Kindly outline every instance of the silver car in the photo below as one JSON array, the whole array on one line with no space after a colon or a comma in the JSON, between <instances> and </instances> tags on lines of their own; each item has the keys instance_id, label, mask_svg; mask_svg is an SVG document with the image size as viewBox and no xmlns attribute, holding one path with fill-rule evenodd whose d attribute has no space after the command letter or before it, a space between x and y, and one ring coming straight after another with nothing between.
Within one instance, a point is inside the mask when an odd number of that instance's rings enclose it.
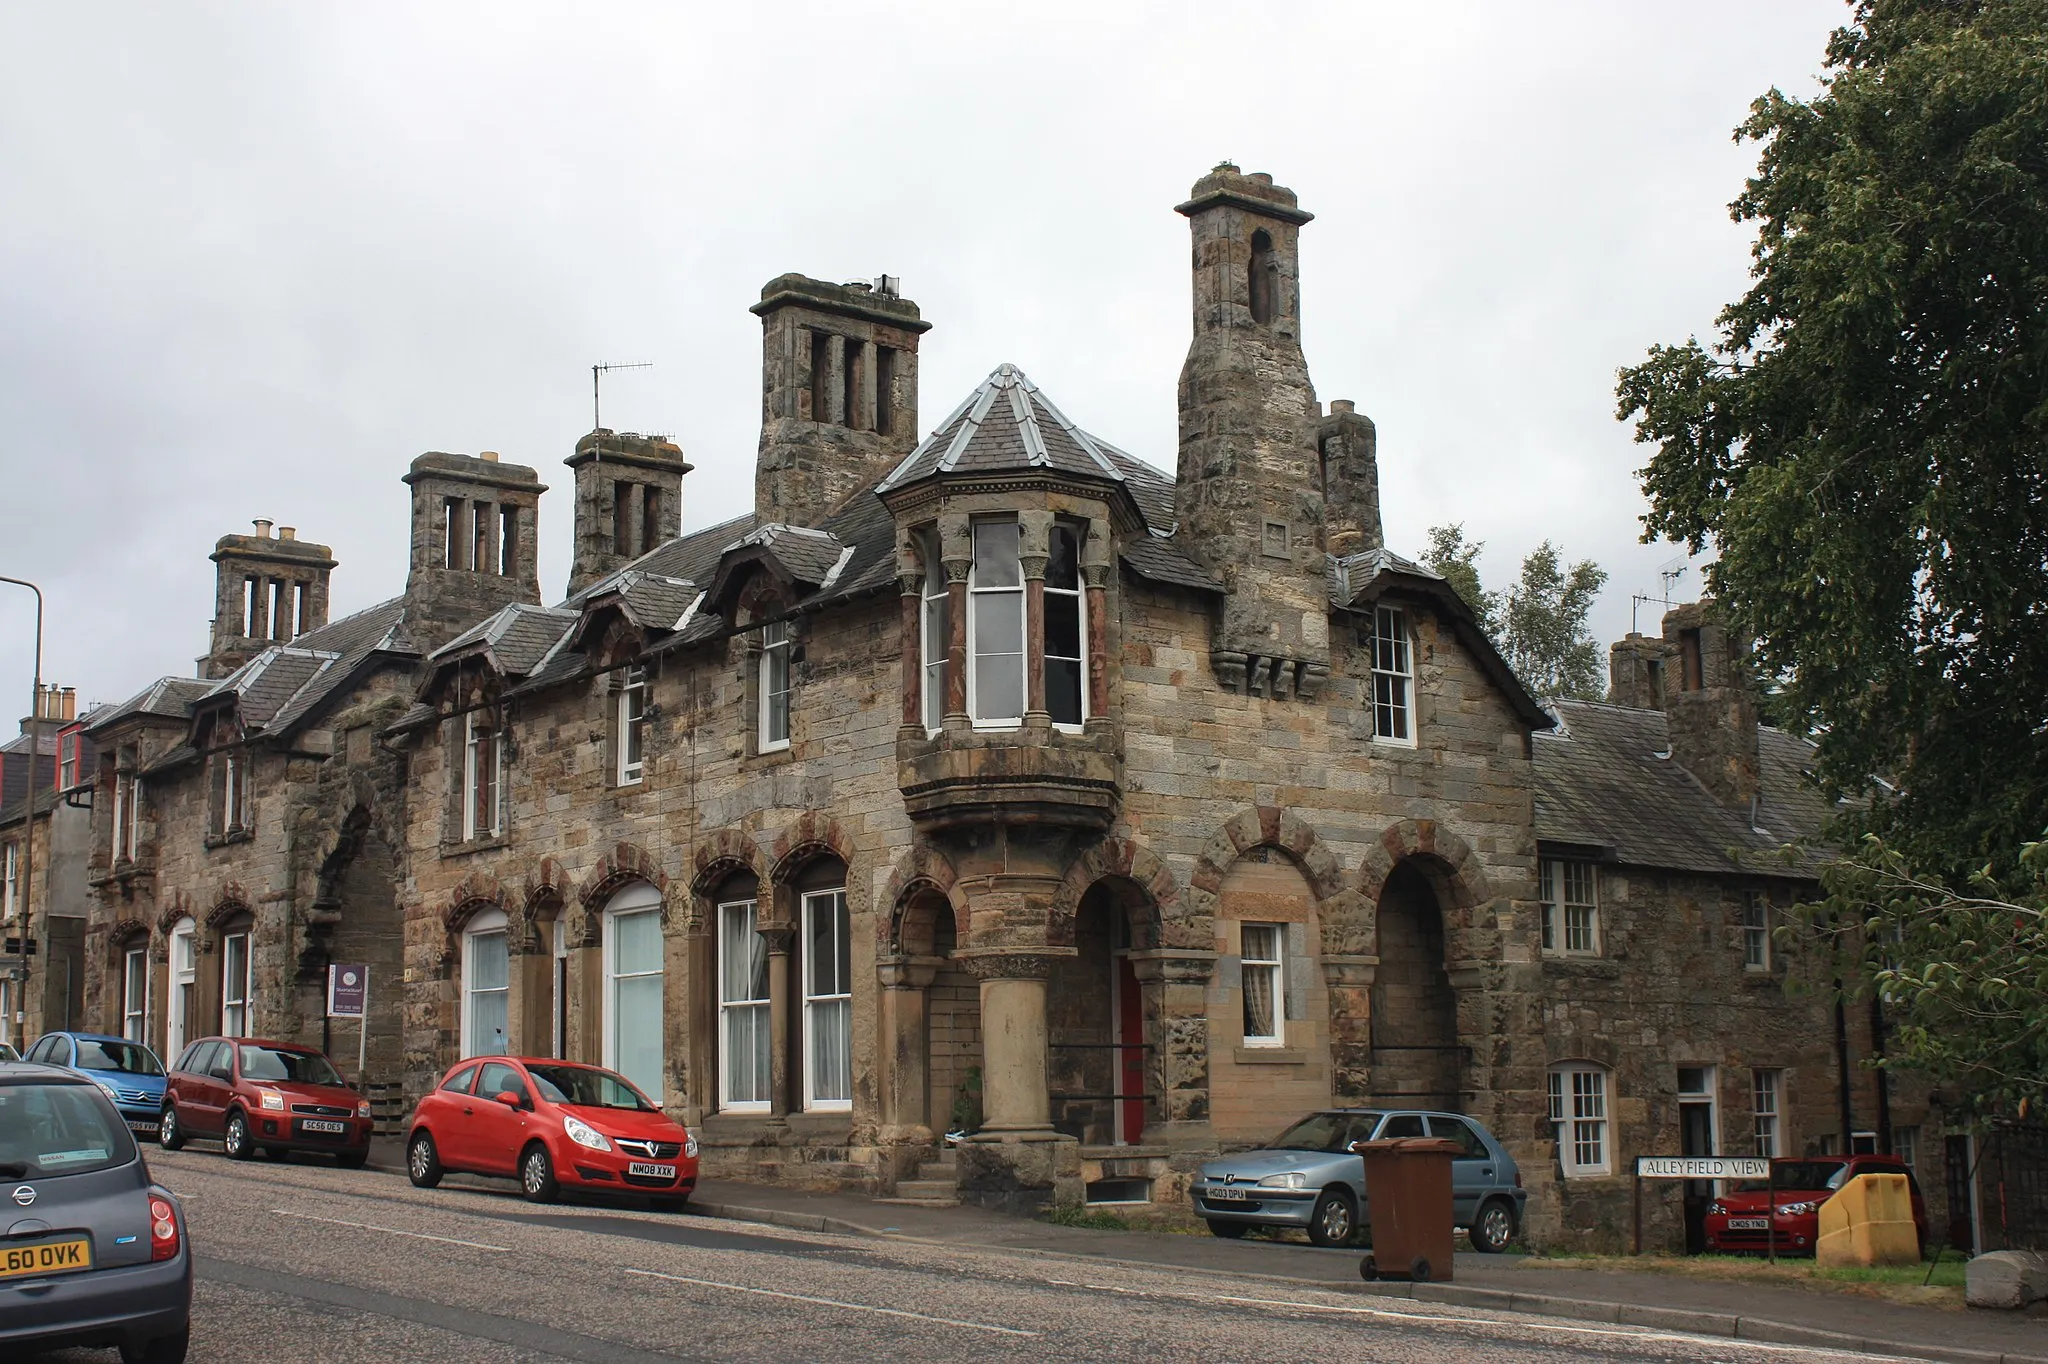
<instances>
[{"instance_id":1,"label":"silver car","mask_svg":"<svg viewBox=\"0 0 2048 1364\"><path fill-rule=\"evenodd\" d=\"M1263 1147L1204 1163L1190 1189L1195 1212L1218 1237L1237 1238L1254 1226L1304 1227L1314 1245L1347 1245L1370 1219L1363 1159L1349 1150L1355 1141L1432 1136L1457 1142L1463 1151L1452 1162L1454 1224L1466 1228L1476 1250L1495 1254L1515 1239L1526 1199L1517 1163L1477 1119L1457 1114L1410 1110L1340 1109L1309 1114Z\"/></svg>"},{"instance_id":2,"label":"silver car","mask_svg":"<svg viewBox=\"0 0 2048 1364\"><path fill-rule=\"evenodd\" d=\"M79 1073L26 1063L0 1063L0 1357L70 1346L117 1346L127 1364L178 1364L186 1357L192 1281L192 1261L184 1212L169 1191L155 1184L126 1125L99 1086Z\"/></svg>"}]
</instances>

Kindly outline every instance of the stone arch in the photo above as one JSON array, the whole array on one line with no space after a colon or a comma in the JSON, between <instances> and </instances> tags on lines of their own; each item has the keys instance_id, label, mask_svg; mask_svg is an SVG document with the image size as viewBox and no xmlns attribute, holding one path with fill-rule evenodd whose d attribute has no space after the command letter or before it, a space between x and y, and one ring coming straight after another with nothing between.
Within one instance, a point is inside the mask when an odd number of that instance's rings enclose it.
<instances>
[{"instance_id":1,"label":"stone arch","mask_svg":"<svg viewBox=\"0 0 2048 1364\"><path fill-rule=\"evenodd\" d=\"M1169 867L1153 852L1133 839L1110 836L1083 853L1068 870L1052 900L1048 915L1048 942L1055 946L1073 946L1075 921L1083 897L1097 882L1115 877L1133 883L1148 897L1155 918L1154 933L1163 941L1167 936L1165 924L1180 915L1184 907L1179 884Z\"/></svg>"},{"instance_id":2,"label":"stone arch","mask_svg":"<svg viewBox=\"0 0 2048 1364\"><path fill-rule=\"evenodd\" d=\"M116 921L108 930L105 940L110 960L118 966L133 945L132 940L140 935L146 940L151 937L151 928L145 921L131 917L125 917Z\"/></svg>"},{"instance_id":3,"label":"stone arch","mask_svg":"<svg viewBox=\"0 0 2048 1364\"><path fill-rule=\"evenodd\" d=\"M565 914L574 897L572 878L558 860L552 857L543 857L538 864L525 878L515 906L508 906L514 950L521 954L552 952L551 944L542 940L540 932L541 925Z\"/></svg>"},{"instance_id":4,"label":"stone arch","mask_svg":"<svg viewBox=\"0 0 2048 1364\"><path fill-rule=\"evenodd\" d=\"M180 920L191 919L198 921L183 893L173 893L157 914L155 927L158 934L167 938Z\"/></svg>"},{"instance_id":5,"label":"stone arch","mask_svg":"<svg viewBox=\"0 0 2048 1364\"><path fill-rule=\"evenodd\" d=\"M819 811L807 810L778 836L769 854L769 874L763 883L761 899L762 928L788 928L796 921L794 896L786 890L807 864L821 857L835 857L846 870L846 891L849 914L859 914L866 906L857 869L861 865L854 844L834 817Z\"/></svg>"},{"instance_id":6,"label":"stone arch","mask_svg":"<svg viewBox=\"0 0 2048 1364\"><path fill-rule=\"evenodd\" d=\"M708 921L706 915L711 899L727 879L738 874L751 875L765 891L767 874L758 843L741 829L727 827L713 832L701 840L694 855L691 882L691 928L700 928Z\"/></svg>"},{"instance_id":7,"label":"stone arch","mask_svg":"<svg viewBox=\"0 0 2048 1364\"><path fill-rule=\"evenodd\" d=\"M1468 941L1470 933L1481 926L1474 911L1495 898L1481 861L1462 837L1433 820L1404 819L1388 826L1360 863L1354 884L1364 918L1360 926L1364 945L1351 950L1367 953L1377 952L1377 908L1387 882L1397 866L1408 865L1428 882L1442 910L1447 941L1454 935L1461 944L1456 953L1460 958L1481 955Z\"/></svg>"},{"instance_id":8,"label":"stone arch","mask_svg":"<svg viewBox=\"0 0 2048 1364\"><path fill-rule=\"evenodd\" d=\"M231 920L240 915L249 915L253 921L254 911L250 898L239 883L230 881L214 896L214 902L203 918L204 925L212 933L216 933Z\"/></svg>"},{"instance_id":9,"label":"stone arch","mask_svg":"<svg viewBox=\"0 0 2048 1364\"><path fill-rule=\"evenodd\" d=\"M458 936L469 919L484 909L498 909L511 917L515 902L496 877L484 870L476 870L467 875L449 897L447 906L442 915L443 927L449 935Z\"/></svg>"},{"instance_id":10,"label":"stone arch","mask_svg":"<svg viewBox=\"0 0 2048 1364\"><path fill-rule=\"evenodd\" d=\"M943 853L920 840L900 857L885 888L882 903L888 907L888 914L876 916L880 951L887 956L928 955L930 927L913 922L912 909L924 892L944 897L952 909L956 941L965 941L969 914L966 896L958 887L957 873Z\"/></svg>"},{"instance_id":11,"label":"stone arch","mask_svg":"<svg viewBox=\"0 0 2048 1364\"><path fill-rule=\"evenodd\" d=\"M1364 954L1370 941L1369 915L1356 892L1346 885L1339 860L1313 827L1286 809L1260 805L1240 812L1221 827L1198 855L1180 913L1166 919L1163 947L1214 949L1216 899L1232 866L1246 851L1268 846L1284 854L1302 874L1316 899L1325 955Z\"/></svg>"},{"instance_id":12,"label":"stone arch","mask_svg":"<svg viewBox=\"0 0 2048 1364\"><path fill-rule=\"evenodd\" d=\"M660 915L665 929L668 925L671 910L667 877L652 857L636 845L619 842L606 852L579 887L575 899L581 908L578 939L586 946L596 941L598 924L606 905L615 893L634 881L643 881L653 886L661 896Z\"/></svg>"}]
</instances>

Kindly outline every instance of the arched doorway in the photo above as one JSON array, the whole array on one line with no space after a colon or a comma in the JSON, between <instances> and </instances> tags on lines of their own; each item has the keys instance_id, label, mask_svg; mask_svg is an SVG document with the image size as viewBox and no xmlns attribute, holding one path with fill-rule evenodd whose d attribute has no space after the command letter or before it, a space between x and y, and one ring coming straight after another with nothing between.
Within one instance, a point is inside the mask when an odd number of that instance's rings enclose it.
<instances>
[{"instance_id":1,"label":"arched doorway","mask_svg":"<svg viewBox=\"0 0 2048 1364\"><path fill-rule=\"evenodd\" d=\"M1465 1058L1457 1039L1455 994L1446 969L1444 917L1441 902L1429 879L1410 861L1402 861L1388 875L1378 902L1377 924L1379 964L1372 994L1373 1100L1391 1106L1459 1110Z\"/></svg>"},{"instance_id":2,"label":"arched doorway","mask_svg":"<svg viewBox=\"0 0 2048 1364\"><path fill-rule=\"evenodd\" d=\"M1075 957L1054 959L1047 985L1048 1085L1053 1127L1088 1146L1133 1145L1141 1143L1153 1106L1155 1068L1146 1029L1147 1004L1130 953L1154 945L1152 904L1140 888L1121 878L1105 878L1089 888L1077 907L1074 924Z\"/></svg>"}]
</instances>

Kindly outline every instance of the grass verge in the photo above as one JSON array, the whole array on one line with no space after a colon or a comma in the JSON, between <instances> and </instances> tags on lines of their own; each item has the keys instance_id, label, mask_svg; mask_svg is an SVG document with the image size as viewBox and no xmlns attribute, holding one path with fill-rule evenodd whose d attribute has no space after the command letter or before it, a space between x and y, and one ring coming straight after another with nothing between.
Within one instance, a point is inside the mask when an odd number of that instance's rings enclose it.
<instances>
[{"instance_id":1,"label":"grass verge","mask_svg":"<svg viewBox=\"0 0 2048 1364\"><path fill-rule=\"evenodd\" d=\"M1934 1267L1930 1283L1928 1262L1899 1266L1821 1268L1811 1259L1780 1259L1774 1264L1761 1257L1717 1255L1685 1256L1637 1256L1536 1256L1520 1263L1526 1269L1579 1269L1606 1272L1654 1273L1709 1280L1770 1283L1821 1292L1842 1293L1906 1304L1962 1308L1965 1273L1964 1260L1945 1255Z\"/></svg>"}]
</instances>

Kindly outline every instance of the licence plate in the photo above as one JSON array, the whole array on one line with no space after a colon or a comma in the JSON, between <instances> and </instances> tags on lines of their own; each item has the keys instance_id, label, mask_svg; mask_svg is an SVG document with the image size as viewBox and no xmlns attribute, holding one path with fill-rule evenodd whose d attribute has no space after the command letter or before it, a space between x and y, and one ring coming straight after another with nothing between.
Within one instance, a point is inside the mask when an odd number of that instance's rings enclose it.
<instances>
[{"instance_id":1,"label":"licence plate","mask_svg":"<svg viewBox=\"0 0 2048 1364\"><path fill-rule=\"evenodd\" d=\"M1204 1196L1212 1201L1247 1201L1248 1195L1245 1189L1236 1187L1219 1186L1210 1188Z\"/></svg>"},{"instance_id":2,"label":"licence plate","mask_svg":"<svg viewBox=\"0 0 2048 1364\"><path fill-rule=\"evenodd\" d=\"M141 1134L156 1135L160 1129L158 1123L139 1120L127 1120L127 1125L132 1132Z\"/></svg>"},{"instance_id":3,"label":"licence plate","mask_svg":"<svg viewBox=\"0 0 2048 1364\"><path fill-rule=\"evenodd\" d=\"M667 1179L673 1179L678 1171L676 1165L644 1162L630 1162L628 1169L629 1175Z\"/></svg>"},{"instance_id":4,"label":"licence plate","mask_svg":"<svg viewBox=\"0 0 2048 1364\"><path fill-rule=\"evenodd\" d=\"M92 1268L90 1239L80 1238L0 1250L0 1279L88 1270Z\"/></svg>"},{"instance_id":5,"label":"licence plate","mask_svg":"<svg viewBox=\"0 0 2048 1364\"><path fill-rule=\"evenodd\" d=\"M345 1134L348 1129L346 1124L340 1121L320 1119L302 1119L300 1125L304 1131L335 1134Z\"/></svg>"},{"instance_id":6,"label":"licence plate","mask_svg":"<svg viewBox=\"0 0 2048 1364\"><path fill-rule=\"evenodd\" d=\"M1730 1218L1727 1224L1730 1230L1750 1230L1761 1231L1770 1229L1770 1219L1760 1217L1751 1217L1749 1218Z\"/></svg>"}]
</instances>

